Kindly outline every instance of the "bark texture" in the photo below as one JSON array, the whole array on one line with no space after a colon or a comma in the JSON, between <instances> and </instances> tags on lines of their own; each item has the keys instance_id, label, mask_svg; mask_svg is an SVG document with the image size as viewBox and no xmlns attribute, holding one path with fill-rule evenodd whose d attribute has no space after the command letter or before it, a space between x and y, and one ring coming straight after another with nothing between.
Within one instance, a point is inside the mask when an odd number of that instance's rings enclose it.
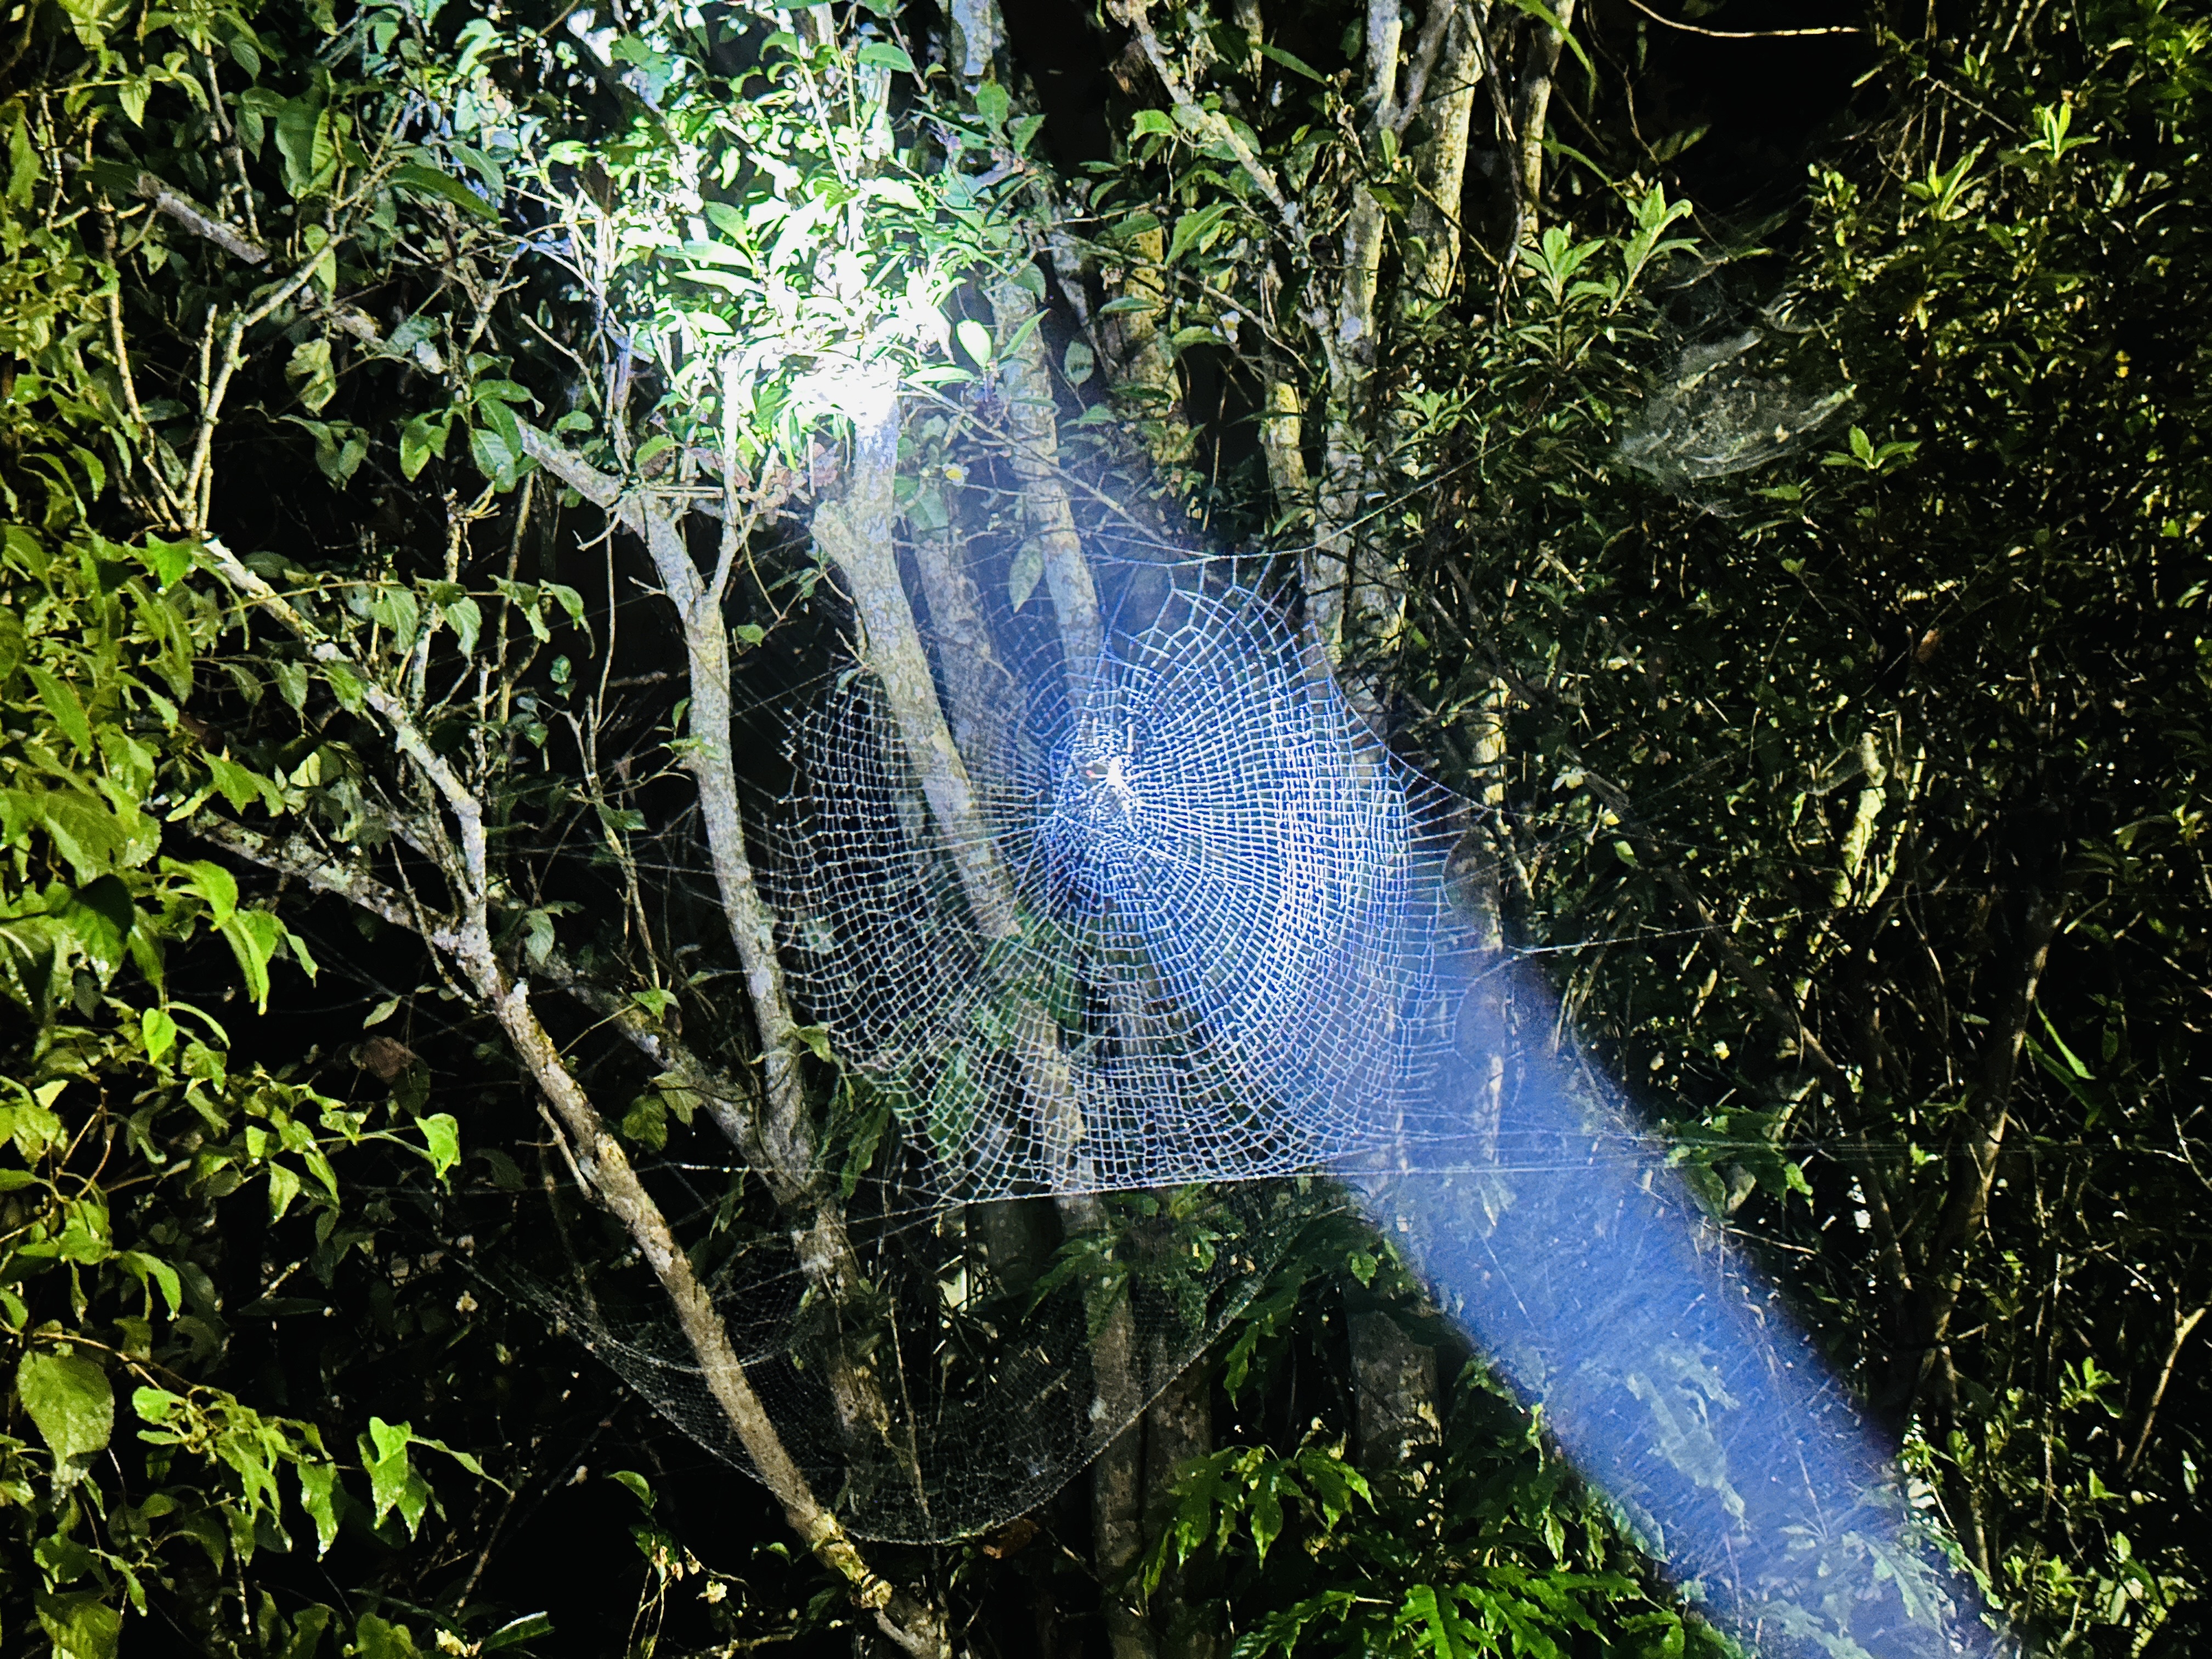
<instances>
[{"instance_id":1,"label":"bark texture","mask_svg":"<svg viewBox=\"0 0 2212 1659\"><path fill-rule=\"evenodd\" d=\"M1534 18L1515 107L1515 130L1518 143L1517 171L1520 185L1520 218L1516 243L1532 240L1537 234L1539 202L1543 176L1543 142L1553 84L1567 32L1573 27L1577 0L1561 0L1553 14L1559 20L1559 28Z\"/></svg>"},{"instance_id":2,"label":"bark texture","mask_svg":"<svg viewBox=\"0 0 2212 1659\"><path fill-rule=\"evenodd\" d=\"M1442 1442L1436 1350L1413 1342L1388 1312L1367 1311L1352 1315L1349 1322L1356 1409L1356 1456L1359 1466L1381 1492L1417 1492L1427 1487L1430 1462Z\"/></svg>"},{"instance_id":3,"label":"bark texture","mask_svg":"<svg viewBox=\"0 0 2212 1659\"><path fill-rule=\"evenodd\" d=\"M1014 474L1023 490L1022 507L1029 537L1024 552L1039 559L1058 622L1072 695L1079 705L1095 671L1103 638L1098 602L1060 470L1056 402L1041 330L1032 325L1038 315L1036 298L1021 282L1009 278L994 283L990 291L1000 365L1000 390L1007 406Z\"/></svg>"},{"instance_id":4,"label":"bark texture","mask_svg":"<svg viewBox=\"0 0 2212 1659\"><path fill-rule=\"evenodd\" d=\"M1475 0L1458 0L1449 5L1437 55L1408 133L1416 139L1412 155L1417 195L1408 211L1404 235L1405 266L1400 296L1401 312L1449 299L1455 285L1463 254L1461 212L1474 112L1483 80L1483 63L1474 16Z\"/></svg>"}]
</instances>

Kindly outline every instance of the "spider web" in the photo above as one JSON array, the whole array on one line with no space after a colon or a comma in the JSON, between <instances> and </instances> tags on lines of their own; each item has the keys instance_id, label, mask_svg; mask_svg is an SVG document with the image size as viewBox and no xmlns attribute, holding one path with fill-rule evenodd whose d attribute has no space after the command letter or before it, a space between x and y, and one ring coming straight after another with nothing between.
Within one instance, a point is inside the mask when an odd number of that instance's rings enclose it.
<instances>
[{"instance_id":1,"label":"spider web","mask_svg":"<svg viewBox=\"0 0 2212 1659\"><path fill-rule=\"evenodd\" d=\"M1881 1447L1759 1276L1723 1240L1605 1079L1562 1039L1549 993L1506 952L1482 949L1453 852L1472 809L1415 775L1372 732L1306 641L1258 594L1180 589L1086 665L1041 647L991 705L960 720L970 818L934 806L877 679L855 665L797 726L782 832L766 869L800 1007L897 1121L868 1179L882 1212L867 1231L868 1304L842 1310L805 1288L795 1238L734 1254L714 1285L758 1390L812 1486L860 1535L927 1542L974 1534L1048 1499L1164 1390L1243 1306L1316 1207L1287 1177L1328 1174L1394 1237L1646 1544L1735 1626L1790 1650L1899 1655L1986 1650L1947 1621L1949 1595ZM1112 1270L970 1297L976 1238L1026 1202L1123 1194ZM547 1304L674 1423L741 1468L744 1459L665 1322L553 1297ZM833 1380L858 1352L887 1402L875 1420L855 1420ZM978 915L976 869L1002 872L1012 916Z\"/></svg>"},{"instance_id":2,"label":"spider web","mask_svg":"<svg viewBox=\"0 0 2212 1659\"><path fill-rule=\"evenodd\" d=\"M981 848L954 846L906 761L896 726L873 679L850 675L799 732L783 892L795 981L813 1014L896 1102L948 1200L1260 1181L1329 1170L1421 1265L1436 1292L1530 1397L1643 1540L1736 1624L1841 1653L1969 1651L1977 1633L1944 1633L1946 1592L1885 1455L1762 1278L1725 1243L1613 1089L1560 1038L1549 995L1502 951L1486 950L1455 885L1453 843L1470 810L1399 762L1348 703L1318 656L1261 596L1233 589L1175 592L1151 626L1117 636L1088 672L1012 676L1016 693L967 744ZM1013 928L993 937L954 872L981 852L1011 873L1018 903Z\"/></svg>"},{"instance_id":3,"label":"spider web","mask_svg":"<svg viewBox=\"0 0 2212 1659\"><path fill-rule=\"evenodd\" d=\"M1262 599L1237 592L1178 593L1156 625L1115 641L1073 699L1061 674L1040 675L967 763L991 857L1011 875L1018 903L1013 935L993 939L973 916L942 822L929 813L877 682L855 674L801 728L780 899L799 993L839 1048L878 1079L936 1152L946 1195L972 1199L1304 1175L1361 1151L1400 1150L1433 1120L1434 1066L1452 1030L1437 968L1455 947L1439 824L1446 801L1401 763L1346 704L1334 681ZM1024 1063L1020 1028L1043 1015L1062 1109L1033 1099L1039 1066Z\"/></svg>"}]
</instances>

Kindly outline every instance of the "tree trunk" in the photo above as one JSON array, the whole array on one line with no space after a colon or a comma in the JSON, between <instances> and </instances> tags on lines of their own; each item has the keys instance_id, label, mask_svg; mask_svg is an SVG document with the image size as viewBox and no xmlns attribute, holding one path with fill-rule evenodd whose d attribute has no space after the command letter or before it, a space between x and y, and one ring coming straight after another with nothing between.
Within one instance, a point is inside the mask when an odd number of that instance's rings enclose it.
<instances>
[{"instance_id":1,"label":"tree trunk","mask_svg":"<svg viewBox=\"0 0 2212 1659\"><path fill-rule=\"evenodd\" d=\"M1133 1574L1144 1547L1144 1428L1134 1317L1125 1290L1099 1321L1091 1349L1094 1419L1125 1425L1100 1451L1091 1469L1095 1562L1102 1583L1102 1606L1111 1659L1158 1659L1152 1630L1138 1596ZM1069 1237L1103 1231L1110 1224L1103 1203L1089 1194L1069 1194L1054 1200Z\"/></svg>"},{"instance_id":2,"label":"tree trunk","mask_svg":"<svg viewBox=\"0 0 2212 1659\"><path fill-rule=\"evenodd\" d=\"M981 764L1003 740L1014 686L986 623L982 595L963 559L960 530L955 522L938 531L916 532L913 538L915 556L937 647L937 662L945 684L945 701L955 745L969 765Z\"/></svg>"},{"instance_id":3,"label":"tree trunk","mask_svg":"<svg viewBox=\"0 0 2212 1659\"><path fill-rule=\"evenodd\" d=\"M1170 1508L1172 1483L1183 1467L1212 1450L1210 1372L1203 1362L1189 1364L1153 1401L1146 1416L1145 1484L1154 1531L1163 1524ZM1160 1659L1220 1659L1227 1643L1218 1616L1212 1609L1194 1605L1188 1600L1182 1573L1172 1567L1164 1576L1152 1601L1152 1615ZM1172 1361L1172 1356L1159 1351L1155 1355L1154 1376Z\"/></svg>"},{"instance_id":4,"label":"tree trunk","mask_svg":"<svg viewBox=\"0 0 2212 1659\"><path fill-rule=\"evenodd\" d=\"M1260 441L1268 475L1277 526L1283 530L1311 521L1314 506L1311 486L1303 448L1304 404L1296 384L1271 364L1264 390Z\"/></svg>"},{"instance_id":5,"label":"tree trunk","mask_svg":"<svg viewBox=\"0 0 2212 1659\"><path fill-rule=\"evenodd\" d=\"M1340 242L1340 268L1334 317L1322 339L1328 372L1328 412L1316 532L1305 572L1308 614L1324 649L1339 660L1348 645L1391 633L1400 604L1395 571L1370 569L1363 557L1360 524L1368 491L1374 482L1372 380L1378 349L1376 302L1387 221L1382 204L1362 179L1356 181ZM1379 164L1386 133L1395 141L1402 26L1398 0L1369 0L1361 139L1365 165Z\"/></svg>"},{"instance_id":6,"label":"tree trunk","mask_svg":"<svg viewBox=\"0 0 2212 1659\"><path fill-rule=\"evenodd\" d=\"M874 1574L835 1515L817 1498L752 1386L717 1310L660 1211L536 1013L526 981L511 978L493 946L489 921L496 880L482 803L418 728L409 708L218 541L205 545L210 563L233 587L299 637L318 663L343 665L362 689L363 701L434 793L434 811L442 811L458 834L442 847L439 872L457 902L453 927L436 940L484 1010L493 1015L558 1120L561 1144L579 1179L621 1224L658 1279L714 1401L807 1549L846 1578L884 1634L916 1659L950 1659L951 1650L940 1611Z\"/></svg>"},{"instance_id":7,"label":"tree trunk","mask_svg":"<svg viewBox=\"0 0 2212 1659\"><path fill-rule=\"evenodd\" d=\"M1029 326L1038 314L1036 297L1020 282L1009 279L994 283L988 295L994 309L1001 393L1007 405L1009 431L1013 442L1012 470L1021 486L1029 538L1017 558L1036 557L1054 606L1062 643L1072 702L1079 708L1095 669L1103 639L1097 597L1074 525L1066 490L1060 473L1056 400L1040 328Z\"/></svg>"},{"instance_id":8,"label":"tree trunk","mask_svg":"<svg viewBox=\"0 0 2212 1659\"><path fill-rule=\"evenodd\" d=\"M1146 447L1164 482L1175 495L1182 494L1179 478L1190 466L1197 440L1185 412L1178 371L1159 329L1165 309L1165 293L1162 271L1166 246L1165 231L1156 228L1127 240L1128 263L1115 297L1143 299L1147 304L1107 319L1108 344L1115 355L1112 370L1115 390L1127 410L1139 420Z\"/></svg>"},{"instance_id":9,"label":"tree trunk","mask_svg":"<svg viewBox=\"0 0 2212 1659\"><path fill-rule=\"evenodd\" d=\"M1515 109L1518 157L1520 221L1516 244L1534 240L1538 227L1538 206L1542 181L1543 143L1554 79L1567 31L1572 29L1577 0L1561 0L1554 13L1560 26L1556 30L1540 20L1530 18L1527 53Z\"/></svg>"},{"instance_id":10,"label":"tree trunk","mask_svg":"<svg viewBox=\"0 0 2212 1659\"><path fill-rule=\"evenodd\" d=\"M895 405L873 425L856 431L852 479L844 498L816 509L815 537L850 586L867 636L867 660L882 683L903 744L921 780L925 798L949 847L971 911L987 937L1008 938L1017 927L1012 884L990 837L943 712L891 549L897 419ZM1093 1472L1098 1567L1109 1585L1107 1613L1117 1659L1152 1659L1148 1628L1133 1604L1112 1587L1126 1578L1141 1548L1141 1434L1134 1425L1144 1406L1133 1318L1125 1296L1104 1315L1092 1345L1093 1420L1128 1425L1109 1445ZM1016 1062L1025 1103L1038 1117L1063 1226L1070 1237L1109 1225L1104 1207L1094 1195L1097 1176L1083 1145L1084 1125L1055 1020L1042 1008L1016 1008Z\"/></svg>"},{"instance_id":11,"label":"tree trunk","mask_svg":"<svg viewBox=\"0 0 2212 1659\"><path fill-rule=\"evenodd\" d=\"M1474 942L1492 963L1504 964L1504 869L1511 853L1504 817L1508 689L1494 678L1475 707L1469 723L1471 771L1480 781L1475 814L1461 844L1466 856L1456 858L1460 900L1473 914ZM1483 1156L1494 1162L1498 1152L1510 1030L1507 1005L1510 983L1505 974L1483 969L1469 994L1476 1006L1462 1013L1463 1024L1471 1013L1480 1023L1479 1053L1469 1054L1474 1086L1471 1114Z\"/></svg>"},{"instance_id":12,"label":"tree trunk","mask_svg":"<svg viewBox=\"0 0 2212 1659\"><path fill-rule=\"evenodd\" d=\"M883 687L888 706L932 814L944 832L947 849L977 928L988 939L1010 939L1017 926L1013 886L996 857L963 761L947 723L929 661L899 575L895 550L893 492L899 422L894 398L886 410L873 420L856 421L853 466L846 495L817 507L813 522L814 539L846 581L866 635L866 660Z\"/></svg>"},{"instance_id":13,"label":"tree trunk","mask_svg":"<svg viewBox=\"0 0 2212 1659\"><path fill-rule=\"evenodd\" d=\"M1401 313L1450 298L1464 250L1460 217L1473 115L1483 77L1483 62L1472 9L1478 0L1451 0L1451 16L1416 120L1425 131L1413 151L1413 174L1419 191L1408 210L1405 234L1405 270L1398 301Z\"/></svg>"},{"instance_id":14,"label":"tree trunk","mask_svg":"<svg viewBox=\"0 0 2212 1659\"><path fill-rule=\"evenodd\" d=\"M759 890L749 858L738 793L732 738L731 662L721 605L722 586L733 563L735 524L725 522L723 550L714 580L703 580L677 520L571 455L551 437L526 427L525 447L550 471L642 538L663 590L675 608L684 641L690 702L689 769L694 775L722 911L739 958L762 1049L764 1108L750 1125L733 1123L727 1090L714 1091L712 1115L763 1176L788 1215L801 1267L836 1318L866 1283L839 1205L818 1177L814 1129L805 1108L798 1059L797 1026L775 942L776 918ZM899 1459L921 1498L921 1479L910 1442L902 1446L863 1333L845 1331L841 1323L825 1338L824 1371L842 1429L855 1450L880 1444Z\"/></svg>"},{"instance_id":15,"label":"tree trunk","mask_svg":"<svg viewBox=\"0 0 2212 1659\"><path fill-rule=\"evenodd\" d=\"M1369 1311L1352 1315L1349 1322L1356 1406L1355 1459L1382 1496L1392 1492L1404 1497L1426 1490L1431 1462L1442 1440L1436 1350L1414 1343L1387 1311Z\"/></svg>"}]
</instances>

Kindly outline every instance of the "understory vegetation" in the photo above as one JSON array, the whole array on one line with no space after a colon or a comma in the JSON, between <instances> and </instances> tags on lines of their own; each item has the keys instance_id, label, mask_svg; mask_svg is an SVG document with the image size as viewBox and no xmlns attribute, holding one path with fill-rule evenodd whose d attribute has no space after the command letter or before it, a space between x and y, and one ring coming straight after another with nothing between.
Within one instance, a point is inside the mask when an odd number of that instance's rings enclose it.
<instances>
[{"instance_id":1,"label":"understory vegetation","mask_svg":"<svg viewBox=\"0 0 2212 1659\"><path fill-rule=\"evenodd\" d=\"M2212 26L2194 0L1987 0L1857 10L1704 0L1269 0L1039 8L454 0L19 0L0 27L0 1653L256 1655L884 1653L1143 1659L1867 1652L1847 1607L1723 1631L1427 1294L1410 1264L1321 1181L920 1208L914 1115L788 983L789 739L825 684L866 672L957 761L1026 663L1094 652L1118 596L1232 579L1276 595L1395 748L1467 802L1455 869L1490 942L1525 954L1547 989L1514 1021L1573 1032L1666 1140L1709 1218L1765 1271L1899 1457L1901 1493L1946 1542L1953 1626L2063 1654L2185 1655L2204 1638L2207 1358L2212 639L2206 635Z\"/></svg>"}]
</instances>

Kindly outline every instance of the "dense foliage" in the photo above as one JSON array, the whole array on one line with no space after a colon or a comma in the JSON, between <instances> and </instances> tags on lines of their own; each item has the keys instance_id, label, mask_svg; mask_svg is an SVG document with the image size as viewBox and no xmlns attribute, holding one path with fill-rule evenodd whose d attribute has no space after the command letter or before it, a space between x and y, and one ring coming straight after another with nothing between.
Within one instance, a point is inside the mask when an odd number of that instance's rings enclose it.
<instances>
[{"instance_id":1,"label":"dense foliage","mask_svg":"<svg viewBox=\"0 0 2212 1659\"><path fill-rule=\"evenodd\" d=\"M1097 63L1080 108L1054 100L1044 24L1025 14L318 3L144 9L25 3L6 61L0 586L0 1065L5 1650L278 1654L803 1650L1154 1654L1696 1652L1724 1645L1375 1236L1316 1191L1285 1200L1263 1254L1204 1194L1150 1194L908 1228L892 1210L896 1122L787 1000L750 858L770 851L782 727L858 609L881 649L919 580L953 738L989 700L979 584L1074 646L1092 564L1218 551L1292 592L1393 739L1472 800L1467 864L1501 939L1539 952L1575 1022L1670 1134L1712 1215L1759 1255L1887 1431L1972 1585L2052 1651L2186 1652L2201 1628L2199 1135L2205 936L2203 21L2185 7L2109 0L1866 18L1807 173L1712 151L1698 76L1722 73L1638 6L1054 13ZM794 1284L793 1322L863 1443L912 1341L987 1373L1003 1334L1065 1302L1092 1334L1097 1407L1126 1407L1091 1474L981 1536L927 1548L857 1544L778 1455L711 1296L769 1261ZM1214 1340L1150 1406L1114 1379L1116 1310L1165 1261L1250 1247L1266 1270L1194 1320ZM654 1415L578 1344L632 1311L684 1341L766 1494ZM1756 1632L1776 1651L1851 1650L1818 1623Z\"/></svg>"}]
</instances>

